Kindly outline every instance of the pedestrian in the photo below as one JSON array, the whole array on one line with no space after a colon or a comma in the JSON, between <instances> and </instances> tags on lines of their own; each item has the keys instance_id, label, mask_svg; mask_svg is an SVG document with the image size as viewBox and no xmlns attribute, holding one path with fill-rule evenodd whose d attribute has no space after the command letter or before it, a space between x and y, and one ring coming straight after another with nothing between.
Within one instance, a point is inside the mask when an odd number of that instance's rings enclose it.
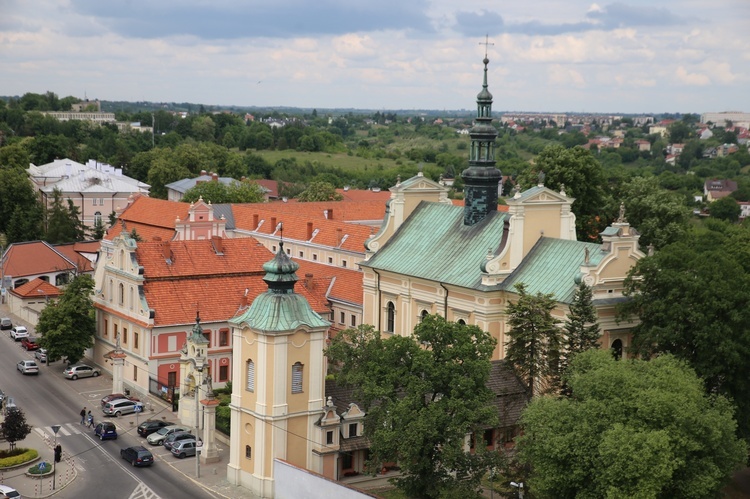
<instances>
[{"instance_id":1,"label":"pedestrian","mask_svg":"<svg viewBox=\"0 0 750 499\"><path fill-rule=\"evenodd\" d=\"M83 425L85 424L86 415L86 413L87 415L85 406L81 411L80 413L81 419L80 424Z\"/></svg>"},{"instance_id":2,"label":"pedestrian","mask_svg":"<svg viewBox=\"0 0 750 499\"><path fill-rule=\"evenodd\" d=\"M87 425L89 428L93 426L93 421L94 423L93 416L90 410L89 409L87 416L88 425Z\"/></svg>"}]
</instances>

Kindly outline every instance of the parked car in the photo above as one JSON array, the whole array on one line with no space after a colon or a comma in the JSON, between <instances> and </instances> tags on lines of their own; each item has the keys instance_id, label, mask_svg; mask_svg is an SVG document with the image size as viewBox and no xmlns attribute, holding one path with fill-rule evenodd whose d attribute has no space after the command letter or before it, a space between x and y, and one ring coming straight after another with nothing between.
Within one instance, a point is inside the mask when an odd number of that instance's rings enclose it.
<instances>
[{"instance_id":1,"label":"parked car","mask_svg":"<svg viewBox=\"0 0 750 499\"><path fill-rule=\"evenodd\" d=\"M114 400L125 399L136 401L140 400L136 397L130 396L126 394L118 393L114 393L104 396L101 400L101 406L104 406L106 403Z\"/></svg>"},{"instance_id":2,"label":"parked car","mask_svg":"<svg viewBox=\"0 0 750 499\"><path fill-rule=\"evenodd\" d=\"M7 330L12 329L13 325L11 319L7 317L2 317L4 318L0 318L0 330Z\"/></svg>"},{"instance_id":3,"label":"parked car","mask_svg":"<svg viewBox=\"0 0 750 499\"><path fill-rule=\"evenodd\" d=\"M116 427L113 423L109 422L99 422L95 427L94 431L94 435L99 437L100 440L111 439L117 439L117 434Z\"/></svg>"},{"instance_id":4,"label":"parked car","mask_svg":"<svg viewBox=\"0 0 750 499\"><path fill-rule=\"evenodd\" d=\"M39 370L38 366L34 360L22 360L17 363L17 370L23 374L38 374Z\"/></svg>"},{"instance_id":5,"label":"parked car","mask_svg":"<svg viewBox=\"0 0 750 499\"><path fill-rule=\"evenodd\" d=\"M122 458L131 463L132 466L149 466L153 464L154 460L152 453L142 446L135 446L121 449L120 454Z\"/></svg>"},{"instance_id":6,"label":"parked car","mask_svg":"<svg viewBox=\"0 0 750 499\"><path fill-rule=\"evenodd\" d=\"M38 348L35 352L35 358L41 363L46 363L47 361L47 350L43 348Z\"/></svg>"},{"instance_id":7,"label":"parked car","mask_svg":"<svg viewBox=\"0 0 750 499\"><path fill-rule=\"evenodd\" d=\"M14 326L11 330L10 335L16 342L24 338L30 337L27 328L24 326Z\"/></svg>"},{"instance_id":8,"label":"parked car","mask_svg":"<svg viewBox=\"0 0 750 499\"><path fill-rule=\"evenodd\" d=\"M102 408L102 412L106 415L111 415L117 417L121 415L134 413L143 411L143 403L127 399L118 399L106 403Z\"/></svg>"},{"instance_id":9,"label":"parked car","mask_svg":"<svg viewBox=\"0 0 750 499\"><path fill-rule=\"evenodd\" d=\"M146 437L162 428L171 424L170 422L163 420L147 420L139 425L137 429L137 433L142 437Z\"/></svg>"},{"instance_id":10,"label":"parked car","mask_svg":"<svg viewBox=\"0 0 750 499\"><path fill-rule=\"evenodd\" d=\"M163 445L167 450L171 450L171 449L175 442L179 442L179 441L191 439L195 439L194 435L187 431L181 432L175 432L167 436L167 437L164 441Z\"/></svg>"},{"instance_id":11,"label":"parked car","mask_svg":"<svg viewBox=\"0 0 750 499\"><path fill-rule=\"evenodd\" d=\"M11 487L4 485L0 485L0 499L21 499L20 494L16 490Z\"/></svg>"},{"instance_id":12,"label":"parked car","mask_svg":"<svg viewBox=\"0 0 750 499\"><path fill-rule=\"evenodd\" d=\"M166 437L175 432L184 431L189 431L188 427L181 425L170 425L160 429L152 434L148 435L147 442L152 445L162 445Z\"/></svg>"},{"instance_id":13,"label":"parked car","mask_svg":"<svg viewBox=\"0 0 750 499\"><path fill-rule=\"evenodd\" d=\"M196 439L192 439L187 439L178 441L173 444L171 451L173 455L179 458L184 458L190 456L196 456L197 444Z\"/></svg>"},{"instance_id":14,"label":"parked car","mask_svg":"<svg viewBox=\"0 0 750 499\"><path fill-rule=\"evenodd\" d=\"M25 338L21 339L21 344L24 349L28 351L31 350L36 350L40 348L39 344L36 342L36 338L30 336Z\"/></svg>"},{"instance_id":15,"label":"parked car","mask_svg":"<svg viewBox=\"0 0 750 499\"><path fill-rule=\"evenodd\" d=\"M71 366L67 368L63 371L65 377L69 379L77 380L78 378L91 377L98 377L101 373L99 369L86 365L80 364L82 365Z\"/></svg>"}]
</instances>

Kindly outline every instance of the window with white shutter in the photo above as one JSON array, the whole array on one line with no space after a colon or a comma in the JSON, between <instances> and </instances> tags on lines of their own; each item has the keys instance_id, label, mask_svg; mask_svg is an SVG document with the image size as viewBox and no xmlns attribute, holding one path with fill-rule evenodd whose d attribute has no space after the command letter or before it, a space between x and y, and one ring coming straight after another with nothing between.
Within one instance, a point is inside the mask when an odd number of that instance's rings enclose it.
<instances>
[{"instance_id":1,"label":"window with white shutter","mask_svg":"<svg viewBox=\"0 0 750 499\"><path fill-rule=\"evenodd\" d=\"M255 391L254 390L255 380L255 368L253 360L248 360L246 364L247 378L247 384L246 389L251 392Z\"/></svg>"},{"instance_id":2,"label":"window with white shutter","mask_svg":"<svg viewBox=\"0 0 750 499\"><path fill-rule=\"evenodd\" d=\"M292 367L292 393L302 393L303 389L303 366L300 362L296 362Z\"/></svg>"}]
</instances>

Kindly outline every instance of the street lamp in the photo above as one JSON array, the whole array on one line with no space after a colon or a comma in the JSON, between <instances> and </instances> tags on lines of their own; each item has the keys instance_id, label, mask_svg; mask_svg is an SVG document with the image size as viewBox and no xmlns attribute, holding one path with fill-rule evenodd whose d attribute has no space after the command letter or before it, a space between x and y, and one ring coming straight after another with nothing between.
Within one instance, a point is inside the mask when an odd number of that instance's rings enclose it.
<instances>
[{"instance_id":1,"label":"street lamp","mask_svg":"<svg viewBox=\"0 0 750 499\"><path fill-rule=\"evenodd\" d=\"M510 482L510 486L518 489L518 497L519 499L523 499L524 494L523 490L524 486L523 482L518 482L520 483L514 482Z\"/></svg>"}]
</instances>

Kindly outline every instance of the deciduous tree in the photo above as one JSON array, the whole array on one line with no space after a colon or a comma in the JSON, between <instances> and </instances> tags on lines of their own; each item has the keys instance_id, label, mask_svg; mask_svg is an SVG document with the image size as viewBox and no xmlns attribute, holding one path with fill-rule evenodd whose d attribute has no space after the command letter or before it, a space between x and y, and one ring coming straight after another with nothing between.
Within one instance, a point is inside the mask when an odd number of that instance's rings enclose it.
<instances>
[{"instance_id":1,"label":"deciduous tree","mask_svg":"<svg viewBox=\"0 0 750 499\"><path fill-rule=\"evenodd\" d=\"M497 412L491 403L492 393L487 387L490 370L490 359L497 341L478 327L449 322L438 316L425 316L410 337L395 335L385 339L369 325L345 331L335 338L327 352L330 360L339 368L335 374L337 383L353 386L366 414L364 433L371 443L369 469L379 469L383 462L398 461L402 475L394 481L409 497L427 498L442 497L469 497L477 493L481 477L499 457L499 453L478 451L474 454L467 453L464 447L466 436L476 431L496 426Z\"/></svg>"},{"instance_id":2,"label":"deciduous tree","mask_svg":"<svg viewBox=\"0 0 750 499\"><path fill-rule=\"evenodd\" d=\"M540 397L532 401L522 416L523 433L518 439L519 459L533 470L527 482L534 497L562 499L571 498L701 498L714 497L736 469L743 464L747 456L745 443L737 437L732 405L724 397L705 395L701 379L685 364L668 355L646 360L615 361L609 352L591 349L573 358L567 381L572 390L572 398Z\"/></svg>"},{"instance_id":3,"label":"deciduous tree","mask_svg":"<svg viewBox=\"0 0 750 499\"><path fill-rule=\"evenodd\" d=\"M10 449L14 449L16 445L16 442L24 440L32 430L31 426L27 424L24 412L20 409L16 407L7 411L2 426L2 431L4 438L10 443Z\"/></svg>"},{"instance_id":4,"label":"deciduous tree","mask_svg":"<svg viewBox=\"0 0 750 499\"><path fill-rule=\"evenodd\" d=\"M85 350L92 347L94 335L96 328L96 320L91 296L94 286L93 278L85 273L75 277L65 289L59 299L48 304L41 313L37 327L37 331L42 335L39 341L41 346L47 349L47 353L50 358L67 357L68 362L74 363L82 358Z\"/></svg>"},{"instance_id":5,"label":"deciduous tree","mask_svg":"<svg viewBox=\"0 0 750 499\"><path fill-rule=\"evenodd\" d=\"M711 216L720 220L726 220L724 221L734 222L738 221L742 209L736 199L730 196L727 196L712 202L708 207L709 212Z\"/></svg>"},{"instance_id":6,"label":"deciduous tree","mask_svg":"<svg viewBox=\"0 0 750 499\"><path fill-rule=\"evenodd\" d=\"M327 182L311 182L304 191L300 193L297 199L301 202L328 201L339 201L344 197L335 190L335 186Z\"/></svg>"}]
</instances>

